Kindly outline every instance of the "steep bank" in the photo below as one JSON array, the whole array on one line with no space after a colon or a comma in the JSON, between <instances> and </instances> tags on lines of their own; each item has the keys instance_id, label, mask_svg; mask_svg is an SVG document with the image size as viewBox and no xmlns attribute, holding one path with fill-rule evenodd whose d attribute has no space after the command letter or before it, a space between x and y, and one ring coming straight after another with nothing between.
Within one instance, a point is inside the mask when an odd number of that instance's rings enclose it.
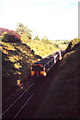
<instances>
[{"instance_id":1,"label":"steep bank","mask_svg":"<svg viewBox=\"0 0 80 120\"><path fill-rule=\"evenodd\" d=\"M11 95L12 91L14 91L18 86L18 81L22 81L23 83L23 81L27 76L30 72L30 65L35 62L36 62L41 59L41 57L36 55L37 54L34 54L33 50L26 44L20 43L16 43L6 42L0 41L0 51L2 51L2 87L3 97L10 93ZM30 85L29 84L29 81L26 81L26 86Z\"/></svg>"}]
</instances>

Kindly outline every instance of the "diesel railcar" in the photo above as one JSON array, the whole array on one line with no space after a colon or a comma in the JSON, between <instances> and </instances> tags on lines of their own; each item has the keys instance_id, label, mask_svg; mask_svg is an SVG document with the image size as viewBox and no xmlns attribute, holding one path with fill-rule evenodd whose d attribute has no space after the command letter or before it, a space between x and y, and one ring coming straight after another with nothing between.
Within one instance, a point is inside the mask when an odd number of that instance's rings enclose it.
<instances>
[{"instance_id":1,"label":"diesel railcar","mask_svg":"<svg viewBox=\"0 0 80 120\"><path fill-rule=\"evenodd\" d=\"M45 77L50 70L56 63L57 61L62 59L62 55L60 50L59 52L54 52L56 53L50 54L50 55L35 63L31 66L31 76L44 76Z\"/></svg>"}]
</instances>

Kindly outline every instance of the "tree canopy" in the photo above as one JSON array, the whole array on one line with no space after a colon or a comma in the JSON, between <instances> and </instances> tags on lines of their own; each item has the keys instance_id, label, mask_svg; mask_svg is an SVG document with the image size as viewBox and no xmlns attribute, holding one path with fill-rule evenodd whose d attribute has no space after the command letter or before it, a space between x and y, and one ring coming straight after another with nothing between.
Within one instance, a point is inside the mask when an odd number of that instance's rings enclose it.
<instances>
[{"instance_id":1,"label":"tree canopy","mask_svg":"<svg viewBox=\"0 0 80 120\"><path fill-rule=\"evenodd\" d=\"M35 40L40 40L39 36L37 34L35 37Z\"/></svg>"},{"instance_id":2,"label":"tree canopy","mask_svg":"<svg viewBox=\"0 0 80 120\"><path fill-rule=\"evenodd\" d=\"M16 32L17 32L21 35L25 34L25 35L28 39L32 39L32 33L30 32L33 32L29 29L28 28L28 27L23 25L22 23L18 23L16 30Z\"/></svg>"},{"instance_id":3,"label":"tree canopy","mask_svg":"<svg viewBox=\"0 0 80 120\"><path fill-rule=\"evenodd\" d=\"M47 43L48 44L52 42L47 38L49 37L45 36L42 38L42 42L45 43Z\"/></svg>"}]
</instances>

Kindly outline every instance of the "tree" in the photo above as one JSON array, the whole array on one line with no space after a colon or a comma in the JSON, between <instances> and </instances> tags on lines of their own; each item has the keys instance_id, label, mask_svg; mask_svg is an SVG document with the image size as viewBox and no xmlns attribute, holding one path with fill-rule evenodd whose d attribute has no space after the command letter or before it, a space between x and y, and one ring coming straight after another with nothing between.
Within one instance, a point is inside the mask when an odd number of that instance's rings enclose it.
<instances>
[{"instance_id":1,"label":"tree","mask_svg":"<svg viewBox=\"0 0 80 120\"><path fill-rule=\"evenodd\" d=\"M35 40L40 40L39 36L37 34L35 37Z\"/></svg>"},{"instance_id":2,"label":"tree","mask_svg":"<svg viewBox=\"0 0 80 120\"><path fill-rule=\"evenodd\" d=\"M22 42L21 39L21 35L20 35L15 31L4 28L0 28L0 34L2 37L2 41L8 42L19 43L17 42Z\"/></svg>"},{"instance_id":3,"label":"tree","mask_svg":"<svg viewBox=\"0 0 80 120\"><path fill-rule=\"evenodd\" d=\"M51 41L47 38L49 37L45 36L42 38L42 42L49 44L51 44Z\"/></svg>"},{"instance_id":4,"label":"tree","mask_svg":"<svg viewBox=\"0 0 80 120\"><path fill-rule=\"evenodd\" d=\"M33 32L29 29L28 28L28 27L23 25L22 23L18 23L16 30L16 31L21 35L25 34L26 37L28 37L28 39L32 39L32 33L30 32Z\"/></svg>"}]
</instances>

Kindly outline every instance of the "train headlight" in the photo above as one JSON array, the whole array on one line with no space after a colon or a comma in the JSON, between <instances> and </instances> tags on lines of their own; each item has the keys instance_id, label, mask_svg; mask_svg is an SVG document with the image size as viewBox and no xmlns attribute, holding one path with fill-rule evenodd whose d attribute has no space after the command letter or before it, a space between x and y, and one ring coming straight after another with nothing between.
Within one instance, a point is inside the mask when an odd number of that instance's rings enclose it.
<instances>
[{"instance_id":1,"label":"train headlight","mask_svg":"<svg viewBox=\"0 0 80 120\"><path fill-rule=\"evenodd\" d=\"M31 75L32 77L35 73L35 71L31 71Z\"/></svg>"},{"instance_id":2,"label":"train headlight","mask_svg":"<svg viewBox=\"0 0 80 120\"><path fill-rule=\"evenodd\" d=\"M60 56L59 60L62 60L62 56Z\"/></svg>"},{"instance_id":3,"label":"train headlight","mask_svg":"<svg viewBox=\"0 0 80 120\"><path fill-rule=\"evenodd\" d=\"M47 75L45 71L41 71L40 73L45 77Z\"/></svg>"}]
</instances>

